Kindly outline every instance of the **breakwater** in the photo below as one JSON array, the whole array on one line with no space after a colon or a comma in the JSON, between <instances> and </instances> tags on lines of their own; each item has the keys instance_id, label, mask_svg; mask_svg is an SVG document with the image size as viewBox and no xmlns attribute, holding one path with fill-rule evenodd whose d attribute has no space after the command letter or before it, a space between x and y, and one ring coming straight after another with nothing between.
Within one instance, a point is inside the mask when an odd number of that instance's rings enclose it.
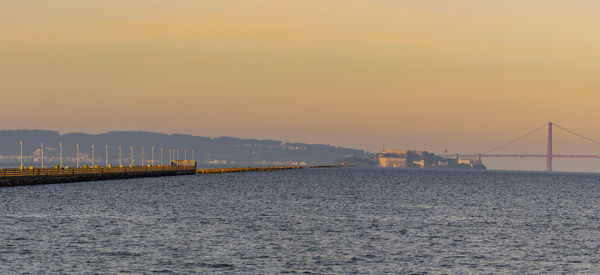
<instances>
[{"instance_id":1,"label":"breakwater","mask_svg":"<svg viewBox=\"0 0 600 275\"><path fill-rule=\"evenodd\" d=\"M256 167L234 168L228 168L206 169L200 169L196 170L196 174L211 174L230 173L249 172L272 171L284 170L295 169L301 169L305 167L299 166L278 166L276 167Z\"/></svg>"},{"instance_id":2,"label":"breakwater","mask_svg":"<svg viewBox=\"0 0 600 275\"><path fill-rule=\"evenodd\" d=\"M74 182L107 180L149 177L177 176L180 175L192 175L196 173L195 162L193 166L179 166L123 167L74 168L64 169L60 168L52 169L0 169L0 187L35 185Z\"/></svg>"}]
</instances>

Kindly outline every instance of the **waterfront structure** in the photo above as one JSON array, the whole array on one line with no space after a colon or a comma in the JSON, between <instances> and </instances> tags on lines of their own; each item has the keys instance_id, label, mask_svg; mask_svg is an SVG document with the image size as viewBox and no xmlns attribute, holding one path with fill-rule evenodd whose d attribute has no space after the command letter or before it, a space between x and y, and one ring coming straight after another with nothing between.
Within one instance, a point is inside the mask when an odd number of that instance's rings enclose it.
<instances>
[{"instance_id":1,"label":"waterfront structure","mask_svg":"<svg viewBox=\"0 0 600 275\"><path fill-rule=\"evenodd\" d=\"M91 165L84 165L80 168L80 144L76 143L76 168L72 168L68 166L63 166L63 143L59 143L60 150L59 153L60 158L59 165L49 168L46 167L44 153L46 149L54 152L55 148L46 148L42 141L40 148L36 149L32 157L33 162L41 161L41 168L37 168L32 166L26 169L23 165L23 140L19 141L20 149L20 167L17 169L4 169L0 168L0 187L59 183L102 180L147 177L159 177L164 176L187 175L195 174L197 164L195 160L173 160L166 166L160 165L154 166L154 146L152 146L152 156L151 165L146 165L143 145L141 148L141 166L134 166L133 151L133 146L130 146L131 154L130 163L130 167L123 167L122 162L122 147L119 145L119 168L113 168L108 161L108 145L105 145L105 166L101 167L95 164L95 145L91 143L91 160L86 153L83 159L86 163L90 159ZM53 157L49 157L47 161L53 161Z\"/></svg>"},{"instance_id":2,"label":"waterfront structure","mask_svg":"<svg viewBox=\"0 0 600 275\"><path fill-rule=\"evenodd\" d=\"M40 169L33 168L27 169L0 169L0 187L18 186L61 183L120 179L150 177L155 177L185 175L192 175L196 173L196 161L185 161L183 160L178 163L173 163L168 166L160 166L145 167L141 166L112 168L112 167L68 168Z\"/></svg>"}]
</instances>

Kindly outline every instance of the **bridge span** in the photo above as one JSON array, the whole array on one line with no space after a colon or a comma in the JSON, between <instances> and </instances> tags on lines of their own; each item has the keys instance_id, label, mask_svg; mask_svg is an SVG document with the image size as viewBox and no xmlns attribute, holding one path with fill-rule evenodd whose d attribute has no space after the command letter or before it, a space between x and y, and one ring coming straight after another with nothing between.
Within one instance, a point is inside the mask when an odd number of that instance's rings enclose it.
<instances>
[{"instance_id":1,"label":"bridge span","mask_svg":"<svg viewBox=\"0 0 600 275\"><path fill-rule=\"evenodd\" d=\"M468 159L487 158L487 157L494 158L546 158L549 156L545 154L518 154L512 153L514 154L455 154L449 155L464 159ZM596 158L600 159L600 155L595 155L577 154L573 155L569 154L553 154L551 158L590 158L594 159Z\"/></svg>"},{"instance_id":2,"label":"bridge span","mask_svg":"<svg viewBox=\"0 0 600 275\"><path fill-rule=\"evenodd\" d=\"M600 154L596 155L592 154L553 154L553 147L552 143L553 133L553 126L558 128L578 137L585 139L590 142L600 145L600 141L584 136L554 123L548 122L522 136L505 143L483 153L471 153L469 154L459 153L447 155L446 157L453 157L465 159L481 160L483 158L546 158L546 171L552 172L552 160L555 158L577 158L600 159ZM546 127L547 127L547 149L545 154L521 154L517 153L505 154L498 154L493 152L519 141L533 134Z\"/></svg>"}]
</instances>

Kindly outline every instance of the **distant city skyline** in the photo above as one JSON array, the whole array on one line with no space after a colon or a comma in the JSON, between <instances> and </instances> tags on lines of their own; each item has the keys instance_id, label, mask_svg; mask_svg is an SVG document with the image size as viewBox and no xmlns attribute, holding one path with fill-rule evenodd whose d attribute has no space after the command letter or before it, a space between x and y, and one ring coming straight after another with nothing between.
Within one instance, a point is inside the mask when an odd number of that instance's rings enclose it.
<instances>
[{"instance_id":1,"label":"distant city skyline","mask_svg":"<svg viewBox=\"0 0 600 275\"><path fill-rule=\"evenodd\" d=\"M68 0L7 1L0 4L0 96L0 124L2 129L47 129L68 132L103 133L118 130L136 130L215 137L226 136L336 145L378 152L384 144L387 148L425 150L440 154L444 150L464 153L485 151L543 123L553 121L591 137L600 138L600 126L594 123L600 116L597 104L600 100L600 74L599 2L588 0L562 1L480 1L474 0L440 1L375 0L287 1L265 0L241 1L204 0L158 1L105 0L100 2ZM554 142L555 153L600 153L600 147L557 132ZM504 152L545 153L544 133L532 136ZM490 167L543 169L545 164L539 160L522 160L517 164L483 160ZM600 170L600 160L562 165L566 167L582 167L587 171Z\"/></svg>"}]
</instances>

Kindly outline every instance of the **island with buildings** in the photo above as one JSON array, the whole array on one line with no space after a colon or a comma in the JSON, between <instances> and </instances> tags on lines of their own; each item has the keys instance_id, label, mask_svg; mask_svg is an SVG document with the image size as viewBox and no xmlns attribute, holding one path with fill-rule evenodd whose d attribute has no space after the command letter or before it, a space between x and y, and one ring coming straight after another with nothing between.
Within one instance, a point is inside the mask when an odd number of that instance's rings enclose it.
<instances>
[{"instance_id":1,"label":"island with buildings","mask_svg":"<svg viewBox=\"0 0 600 275\"><path fill-rule=\"evenodd\" d=\"M369 159L355 158L346 158L339 161L338 164L348 166L376 166L388 168L430 168L453 169L474 169L483 170L487 169L480 159L462 159L457 156L440 156L426 151L410 150L383 150L375 154L374 158Z\"/></svg>"},{"instance_id":2,"label":"island with buildings","mask_svg":"<svg viewBox=\"0 0 600 275\"><path fill-rule=\"evenodd\" d=\"M486 169L486 166L482 163L481 159L462 159L459 157L442 157L426 151L400 150L386 150L376 154L376 158L380 167L390 167L397 168L395 167L414 168L452 168L475 169Z\"/></svg>"}]
</instances>

